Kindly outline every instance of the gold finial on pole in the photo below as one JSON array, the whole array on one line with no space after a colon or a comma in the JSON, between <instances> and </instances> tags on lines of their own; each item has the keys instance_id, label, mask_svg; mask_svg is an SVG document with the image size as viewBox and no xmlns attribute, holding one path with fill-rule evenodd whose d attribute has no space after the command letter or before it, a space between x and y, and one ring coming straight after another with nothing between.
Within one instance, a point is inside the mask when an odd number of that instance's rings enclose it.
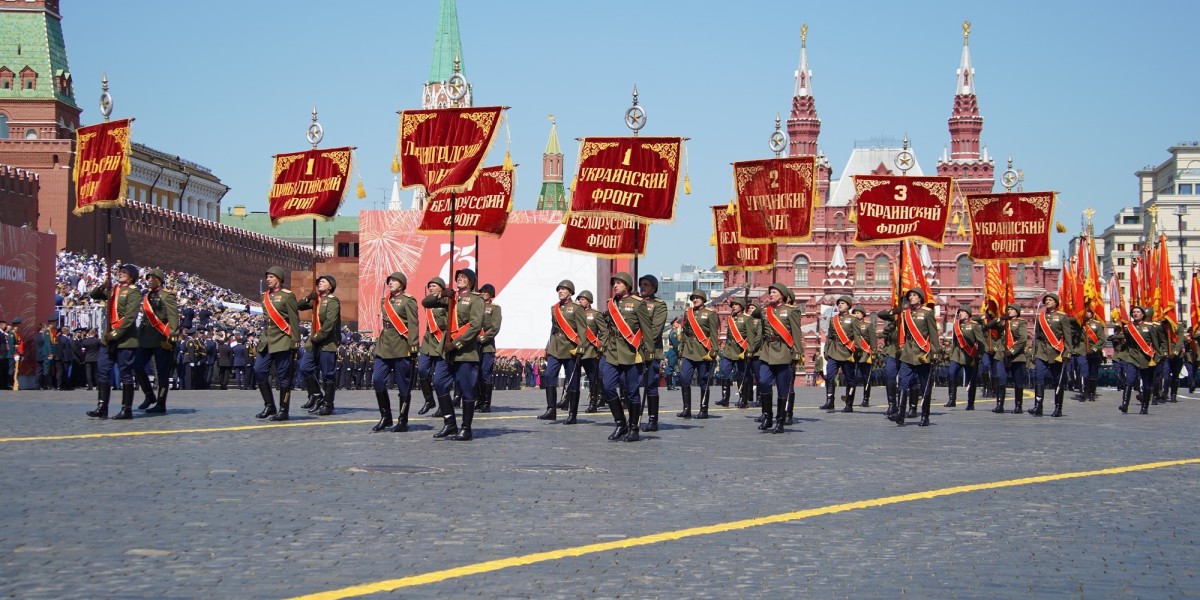
<instances>
[{"instance_id":1,"label":"gold finial on pole","mask_svg":"<svg viewBox=\"0 0 1200 600\"><path fill-rule=\"evenodd\" d=\"M552 126L555 126L556 124L555 116L553 114L549 114L548 117L552 124Z\"/></svg>"},{"instance_id":2,"label":"gold finial on pole","mask_svg":"<svg viewBox=\"0 0 1200 600\"><path fill-rule=\"evenodd\" d=\"M803 23L801 29L801 34L802 48L806 47L806 42L808 27L807 23Z\"/></svg>"},{"instance_id":3,"label":"gold finial on pole","mask_svg":"<svg viewBox=\"0 0 1200 600\"><path fill-rule=\"evenodd\" d=\"M967 45L971 29L971 24L969 20L964 20L962 27L964 40L964 45Z\"/></svg>"},{"instance_id":4,"label":"gold finial on pole","mask_svg":"<svg viewBox=\"0 0 1200 600\"><path fill-rule=\"evenodd\" d=\"M1089 225L1090 225L1093 217L1096 211L1089 207L1084 210L1083 213Z\"/></svg>"}]
</instances>

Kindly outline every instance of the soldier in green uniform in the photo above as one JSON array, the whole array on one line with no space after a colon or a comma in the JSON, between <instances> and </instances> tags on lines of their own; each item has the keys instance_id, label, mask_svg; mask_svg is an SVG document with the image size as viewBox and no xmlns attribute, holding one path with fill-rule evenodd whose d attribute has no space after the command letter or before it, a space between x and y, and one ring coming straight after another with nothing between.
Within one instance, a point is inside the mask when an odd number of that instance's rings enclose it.
<instances>
[{"instance_id":1,"label":"soldier in green uniform","mask_svg":"<svg viewBox=\"0 0 1200 600\"><path fill-rule=\"evenodd\" d=\"M264 403L264 409L255 416L260 419L269 418L273 421L288 421L291 391L294 381L294 356L300 345L300 328L297 299L293 292L283 287L286 275L282 267L274 266L265 271L267 289L264 293L263 306L265 316L263 333L259 338L254 366L255 377ZM273 367L280 394L280 403L277 411L270 386L269 373Z\"/></svg>"},{"instance_id":2,"label":"soldier in green uniform","mask_svg":"<svg viewBox=\"0 0 1200 600\"><path fill-rule=\"evenodd\" d=\"M1035 396L1033 408L1027 412L1034 416L1042 416L1045 393L1048 387L1054 392L1054 407L1053 417L1061 417L1063 397L1065 393L1065 385L1062 380L1064 363L1068 349L1071 345L1070 332L1070 318L1059 310L1059 299L1056 294L1046 293L1042 300L1042 309L1038 313L1035 321L1034 344L1033 348L1035 362L1034 385Z\"/></svg>"},{"instance_id":3,"label":"soldier in green uniform","mask_svg":"<svg viewBox=\"0 0 1200 600\"><path fill-rule=\"evenodd\" d=\"M986 328L1001 332L1001 338L996 342L993 358L996 364L997 374L997 388L996 405L991 412L1000 414L1005 412L1004 407L1007 386L1011 383L1014 388L1014 409L1012 414L1021 414L1024 388L1026 377L1026 349L1028 341L1027 323L1020 318L1020 308L1014 304L1010 304L1005 310L1005 315L1000 319L995 319L988 323Z\"/></svg>"},{"instance_id":4,"label":"soldier in green uniform","mask_svg":"<svg viewBox=\"0 0 1200 600\"><path fill-rule=\"evenodd\" d=\"M597 413L602 395L598 369L604 341L607 333L604 327L603 315L592 307L594 300L592 293L585 289L577 295L576 301L582 310L586 327L580 353L576 356L580 364L579 371L586 374L588 381L589 401L584 413Z\"/></svg>"},{"instance_id":5,"label":"soldier in green uniform","mask_svg":"<svg viewBox=\"0 0 1200 600\"><path fill-rule=\"evenodd\" d=\"M1082 325L1073 319L1069 322L1072 326L1074 343L1072 350L1074 367L1082 382L1080 401L1095 400L1096 384L1100 365L1103 359L1103 349L1106 343L1106 329L1104 323L1096 319L1092 310L1089 306L1084 312L1084 321Z\"/></svg>"},{"instance_id":6,"label":"soldier in green uniform","mask_svg":"<svg viewBox=\"0 0 1200 600\"><path fill-rule=\"evenodd\" d=\"M573 388L576 413L578 404L578 371L576 357L584 341L586 322L582 308L571 300L576 290L571 280L563 280L556 286L557 300L550 308L551 331L545 350L546 368L542 376L542 384L546 397L546 411L537 417L540 420L556 420L556 408L565 408L571 405ZM566 386L564 390L562 404L557 403L557 386L560 370L565 372ZM574 423L574 417L570 416L567 421Z\"/></svg>"},{"instance_id":7,"label":"soldier in green uniform","mask_svg":"<svg viewBox=\"0 0 1200 600\"><path fill-rule=\"evenodd\" d=\"M768 293L768 303L762 310L754 311L751 316L761 321L762 340L758 355L758 397L763 409L763 419L758 428L764 432L783 433L787 413L787 400L792 388L794 377L793 364L801 359L804 350L802 332L796 310L784 302L791 293L783 283L775 283L770 286ZM776 392L777 415L772 428L772 405L771 401L772 387Z\"/></svg>"},{"instance_id":8,"label":"soldier in green uniform","mask_svg":"<svg viewBox=\"0 0 1200 600\"><path fill-rule=\"evenodd\" d=\"M90 417L107 418L110 399L112 364L118 365L122 392L122 407L113 420L133 419L132 404L135 393L133 362L139 343L136 321L141 307L142 294L134 284L138 277L138 268L131 264L124 264L119 269L117 286L110 290L107 284L99 286L91 291L90 296L97 300L106 301L107 330L102 339L105 349L100 352L97 365L98 404L95 410L85 413Z\"/></svg>"},{"instance_id":9,"label":"soldier in green uniform","mask_svg":"<svg viewBox=\"0 0 1200 600\"><path fill-rule=\"evenodd\" d=\"M1140 414L1147 414L1153 392L1155 367L1165 354L1167 350L1166 336L1161 325L1149 320L1152 314L1150 309L1136 305L1130 309L1131 322L1116 329L1111 337L1115 347L1119 344L1123 345L1122 361L1125 366L1125 382L1121 404L1119 410L1126 413L1134 386L1140 381L1141 386L1139 400L1141 404Z\"/></svg>"},{"instance_id":10,"label":"soldier in green uniform","mask_svg":"<svg viewBox=\"0 0 1200 600\"><path fill-rule=\"evenodd\" d=\"M895 414L888 418L900 425L904 425L908 404L921 400L921 417L918 426L927 426L929 422L930 399L926 391L930 383L930 365L934 344L938 343L938 334L936 318L932 310L925 306L925 294L919 289L914 288L907 291L905 295L907 306L903 308L897 307L886 313L881 313L880 317L897 323L899 355L899 406Z\"/></svg>"},{"instance_id":11,"label":"soldier in green uniform","mask_svg":"<svg viewBox=\"0 0 1200 600\"><path fill-rule=\"evenodd\" d=\"M965 410L974 410L978 377L979 358L984 353L985 335L983 328L974 321L969 310L965 308L959 308L951 331L948 335L949 349L947 357L949 364L948 401L944 407L956 407L958 383L963 382L967 392L967 400Z\"/></svg>"},{"instance_id":12,"label":"soldier in green uniform","mask_svg":"<svg viewBox=\"0 0 1200 600\"><path fill-rule=\"evenodd\" d=\"M341 328L340 300L334 295L337 284L335 278L329 275L323 275L317 279L317 290L310 293L303 301L298 303L298 310L313 310L312 332L305 345L305 352L299 366L301 376L309 394L310 402L300 408L308 408L310 413L325 416L333 413L337 387L335 376Z\"/></svg>"},{"instance_id":13,"label":"soldier in green uniform","mask_svg":"<svg viewBox=\"0 0 1200 600\"><path fill-rule=\"evenodd\" d=\"M676 417L691 419L691 387L694 373L700 389L700 400L699 411L694 418L707 420L712 367L712 363L715 359L717 338L719 334L719 319L716 313L705 306L707 298L702 290L694 289L689 296L690 306L685 313L680 334L680 353L682 360L680 378L680 389L682 396L683 409Z\"/></svg>"},{"instance_id":14,"label":"soldier in green uniform","mask_svg":"<svg viewBox=\"0 0 1200 600\"><path fill-rule=\"evenodd\" d=\"M444 360L443 341L445 334L447 318L447 309L435 303L433 308L423 306L425 328L418 351L417 380L425 402L422 408L418 410L418 415L423 415L436 406L433 387L435 373L439 364ZM446 282L440 277L434 277L426 284L426 299L432 296L440 297L446 288ZM439 418L444 416L440 409L431 416Z\"/></svg>"},{"instance_id":15,"label":"soldier in green uniform","mask_svg":"<svg viewBox=\"0 0 1200 600\"><path fill-rule=\"evenodd\" d=\"M1184 356L1189 338L1187 328L1181 321L1174 331L1169 330L1169 321L1163 320L1164 331L1168 332L1169 356L1168 372L1169 402L1176 403L1179 385L1179 377L1184 364Z\"/></svg>"},{"instance_id":16,"label":"soldier in green uniform","mask_svg":"<svg viewBox=\"0 0 1200 600\"><path fill-rule=\"evenodd\" d=\"M179 316L175 294L163 288L164 276L160 269L152 269L145 278L149 289L141 300L143 318L138 331L139 346L132 365L135 377L145 396L145 400L138 408L149 413L165 413L170 374L173 369L174 346L179 337ZM152 358L155 366L157 395L152 389L145 367Z\"/></svg>"},{"instance_id":17,"label":"soldier in green uniform","mask_svg":"<svg viewBox=\"0 0 1200 600\"><path fill-rule=\"evenodd\" d=\"M648 422L642 429L649 432L658 431L659 411L659 387L665 355L662 333L666 323L668 311L666 303L656 296L660 284L655 276L647 274L640 277L638 283L642 298L651 317L644 335L653 348L653 355L646 357L642 368L643 372ZM638 421L632 421L630 426L636 428Z\"/></svg>"},{"instance_id":18,"label":"soldier in green uniform","mask_svg":"<svg viewBox=\"0 0 1200 600\"><path fill-rule=\"evenodd\" d=\"M604 329L609 333L604 339L604 349L599 368L605 396L613 416L616 427L607 439L612 441L621 440L632 442L640 440L638 424L640 420L642 404L639 395L643 364L654 355L654 342L650 340L658 333L650 330L651 316L647 303L639 297L631 294L633 286L632 278L628 273L618 272L610 280L612 294L603 313ZM624 393L629 403L628 420L626 418L620 393Z\"/></svg>"},{"instance_id":19,"label":"soldier in green uniform","mask_svg":"<svg viewBox=\"0 0 1200 600\"><path fill-rule=\"evenodd\" d=\"M464 268L455 272L455 290L445 290L438 296L431 295L422 300L422 305L427 309L442 308L448 312L447 327L442 342L444 360L439 362L435 368L434 383L438 385L437 394L439 409L443 416L443 428L433 436L438 439L448 437L460 441L473 440L472 425L476 387L478 382L480 355L478 336L482 329L484 309L483 299L474 291L477 281L474 270ZM463 395L463 418L461 431L458 426L450 394L455 385Z\"/></svg>"},{"instance_id":20,"label":"soldier in green uniform","mask_svg":"<svg viewBox=\"0 0 1200 600\"><path fill-rule=\"evenodd\" d=\"M500 305L494 303L496 292L495 287L491 283L483 285L480 289L480 294L484 302L484 313L482 330L479 336L481 352L479 387L476 404L476 411L484 413L489 413L491 409L492 392L494 388L494 374L496 355L496 348L495 339L499 332L502 324L502 313Z\"/></svg>"},{"instance_id":21,"label":"soldier in green uniform","mask_svg":"<svg viewBox=\"0 0 1200 600\"><path fill-rule=\"evenodd\" d=\"M877 347L877 336L875 327L867 318L867 310L861 306L856 306L850 310L858 326L858 349L855 355L855 365L857 369L855 376L858 384L863 390L863 396L859 407L869 407L872 371L875 360L875 354ZM852 405L854 399L851 393L847 409ZM850 412L849 409L842 412Z\"/></svg>"},{"instance_id":22,"label":"soldier in green uniform","mask_svg":"<svg viewBox=\"0 0 1200 600\"><path fill-rule=\"evenodd\" d=\"M1196 388L1198 377L1197 371L1200 366L1200 328L1197 327L1197 322L1190 325L1194 329L1188 333L1187 340L1187 348L1185 352L1185 361L1188 366L1189 378L1188 376L1189 388L1189 394L1193 394Z\"/></svg>"},{"instance_id":23,"label":"soldier in green uniform","mask_svg":"<svg viewBox=\"0 0 1200 600\"><path fill-rule=\"evenodd\" d=\"M414 369L413 361L417 348L419 328L416 298L406 292L407 278L402 272L393 272L386 279L388 293L380 302L382 330L375 344L372 377L372 383L380 413L380 421L372 428L372 432L378 432L393 426L393 418L387 386L390 377L395 377L398 389L398 417L393 432L406 432L407 428L411 396L411 380Z\"/></svg>"},{"instance_id":24,"label":"soldier in green uniform","mask_svg":"<svg viewBox=\"0 0 1200 600\"><path fill-rule=\"evenodd\" d=\"M840 296L836 302L838 313L829 318L827 328L827 338L824 346L826 401L819 409L824 410L835 410L836 379L839 372L846 392L842 399L846 404L844 412L852 412L853 400L852 391L856 378L855 354L858 349L859 327L850 312L854 299L850 296Z\"/></svg>"},{"instance_id":25,"label":"soldier in green uniform","mask_svg":"<svg viewBox=\"0 0 1200 600\"><path fill-rule=\"evenodd\" d=\"M731 393L731 385L736 383L738 387L738 397L737 408L746 408L750 399L754 375L751 369L751 357L757 349L760 340L757 322L745 312L749 302L744 298L735 298L730 301L731 313L727 320L727 333L721 351L721 369L729 375L722 387L721 399L716 404L723 406L728 406Z\"/></svg>"}]
</instances>

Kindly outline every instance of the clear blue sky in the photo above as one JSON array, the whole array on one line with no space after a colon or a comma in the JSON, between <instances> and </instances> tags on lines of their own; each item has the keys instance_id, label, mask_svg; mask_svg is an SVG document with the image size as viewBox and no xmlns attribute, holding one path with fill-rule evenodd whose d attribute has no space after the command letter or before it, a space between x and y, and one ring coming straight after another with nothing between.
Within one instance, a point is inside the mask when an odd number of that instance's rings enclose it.
<instances>
[{"instance_id":1,"label":"clear blue sky","mask_svg":"<svg viewBox=\"0 0 1200 600\"><path fill-rule=\"evenodd\" d=\"M1084 208L1095 207L1098 230L1137 198L1136 169L1168 159L1167 148L1180 141L1200 139L1200 87L1194 42L1200 18L1200 3L1180 1L1141 5L1073 2L925 2L673 1L632 3L525 0L510 2L458 0L466 74L473 85L476 105L509 105L513 159L520 164L516 209L535 208L550 112L556 115L569 175L575 169L576 137L627 134L621 120L635 82L650 119L644 135L687 135L693 195L679 195L674 224L653 226L642 271L673 274L683 262L712 266L710 206L730 199L732 161L769 157L767 141L776 113L787 119L798 60L800 24L809 23L808 49L818 113L823 122L820 143L838 176L856 140L909 135L923 169L930 174L946 144L964 17L972 22L971 48L984 124L982 138L1001 172L1009 154L1025 173L1025 189L1059 191L1058 218L1076 231ZM220 3L149 0L62 0L69 60L84 124L97 122L100 73L107 72L116 104L114 118L135 117L134 140L208 166L232 189L222 203L264 210L273 154L307 148L304 134L314 102L326 131L324 146L354 145L369 197L363 201L348 195L342 214L387 204L399 109L419 108L421 85L428 76L438 1L262 0ZM505 148L501 138L487 161L499 165Z\"/></svg>"}]
</instances>

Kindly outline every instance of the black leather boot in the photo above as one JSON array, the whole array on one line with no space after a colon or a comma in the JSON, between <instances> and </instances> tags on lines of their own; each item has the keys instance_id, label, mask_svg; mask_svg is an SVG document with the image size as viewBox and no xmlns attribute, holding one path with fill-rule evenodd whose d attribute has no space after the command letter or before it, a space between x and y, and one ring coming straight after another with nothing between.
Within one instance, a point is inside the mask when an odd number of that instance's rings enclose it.
<instances>
[{"instance_id":1,"label":"black leather boot","mask_svg":"<svg viewBox=\"0 0 1200 600\"><path fill-rule=\"evenodd\" d=\"M630 412L629 421L630 425L627 432L623 438L624 442L635 442L640 440L640 433L638 425L641 415L642 407L642 403L635 401L635 398L630 398Z\"/></svg>"},{"instance_id":2,"label":"black leather boot","mask_svg":"<svg viewBox=\"0 0 1200 600\"><path fill-rule=\"evenodd\" d=\"M948 401L942 406L949 408L956 407L957 386L953 382L948 388Z\"/></svg>"},{"instance_id":3,"label":"black leather boot","mask_svg":"<svg viewBox=\"0 0 1200 600\"><path fill-rule=\"evenodd\" d=\"M898 409L897 394L897 385L893 382L885 383L885 388L888 408L885 413L885 416L889 417L895 414Z\"/></svg>"},{"instance_id":4,"label":"black leather boot","mask_svg":"<svg viewBox=\"0 0 1200 600\"><path fill-rule=\"evenodd\" d=\"M743 410L749 406L749 400L752 394L752 389L751 391L752 384L748 381L741 383L738 389L738 401L736 407Z\"/></svg>"},{"instance_id":5,"label":"black leather boot","mask_svg":"<svg viewBox=\"0 0 1200 600\"><path fill-rule=\"evenodd\" d=\"M772 433L776 434L784 432L785 421L787 420L787 398L786 396L777 400L776 413L774 426L771 430Z\"/></svg>"},{"instance_id":6,"label":"black leather boot","mask_svg":"<svg viewBox=\"0 0 1200 600\"><path fill-rule=\"evenodd\" d=\"M1138 414L1144 415L1148 414L1148 407L1150 404L1153 393L1151 390L1142 389L1141 394L1141 408Z\"/></svg>"},{"instance_id":7,"label":"black leather boot","mask_svg":"<svg viewBox=\"0 0 1200 600\"><path fill-rule=\"evenodd\" d=\"M169 386L167 382L160 382L157 389L156 402L145 410L146 413L166 413L166 402L169 389Z\"/></svg>"},{"instance_id":8,"label":"black leather boot","mask_svg":"<svg viewBox=\"0 0 1200 600\"><path fill-rule=\"evenodd\" d=\"M691 399L692 389L690 384L681 384L680 388L683 406L683 410L677 413L677 417L685 419L692 419L691 406Z\"/></svg>"},{"instance_id":9,"label":"black leather boot","mask_svg":"<svg viewBox=\"0 0 1200 600\"><path fill-rule=\"evenodd\" d=\"M1014 388L1014 408L1011 414L1023 414L1022 408L1024 387L1018 386Z\"/></svg>"},{"instance_id":10,"label":"black leather boot","mask_svg":"<svg viewBox=\"0 0 1200 600\"><path fill-rule=\"evenodd\" d=\"M546 410L536 418L539 420L547 420L552 421L556 420L557 400L557 388L555 387L549 386L545 388L546 402Z\"/></svg>"},{"instance_id":11,"label":"black leather boot","mask_svg":"<svg viewBox=\"0 0 1200 600\"><path fill-rule=\"evenodd\" d=\"M268 382L261 382L257 385L264 402L264 409L254 417L260 419L264 419L276 414L277 410L273 396L272 390Z\"/></svg>"},{"instance_id":12,"label":"black leather boot","mask_svg":"<svg viewBox=\"0 0 1200 600\"><path fill-rule=\"evenodd\" d=\"M593 383L589 383L588 391L589 401L588 405L583 412L590 414L598 412L599 387Z\"/></svg>"},{"instance_id":13,"label":"black leather boot","mask_svg":"<svg viewBox=\"0 0 1200 600\"><path fill-rule=\"evenodd\" d=\"M1086 396L1086 400L1091 401L1096 401L1097 378L1088 378L1085 380Z\"/></svg>"},{"instance_id":14,"label":"black leather boot","mask_svg":"<svg viewBox=\"0 0 1200 600\"><path fill-rule=\"evenodd\" d=\"M320 416L328 416L333 414L335 409L335 404L336 386L335 382L329 381L323 383L324 388L322 397L317 406L316 414Z\"/></svg>"},{"instance_id":15,"label":"black leather boot","mask_svg":"<svg viewBox=\"0 0 1200 600\"><path fill-rule=\"evenodd\" d=\"M568 417L562 424L576 424L579 404L579 391L567 391L566 394L568 402Z\"/></svg>"},{"instance_id":16,"label":"black leather boot","mask_svg":"<svg viewBox=\"0 0 1200 600\"><path fill-rule=\"evenodd\" d=\"M968 383L967 390L967 402L966 406L963 410L969 411L973 411L976 395L976 385L973 383Z\"/></svg>"},{"instance_id":17,"label":"black leather boot","mask_svg":"<svg viewBox=\"0 0 1200 600\"><path fill-rule=\"evenodd\" d=\"M108 410L111 392L111 386L106 383L102 383L97 387L98 395L98 402L95 410L87 411L86 415L90 417L104 419L108 419Z\"/></svg>"},{"instance_id":18,"label":"black leather boot","mask_svg":"<svg viewBox=\"0 0 1200 600\"><path fill-rule=\"evenodd\" d=\"M836 394L836 389L835 382L831 380L827 380L825 383L826 391L826 402L818 408L821 410L834 410L835 407L834 398Z\"/></svg>"},{"instance_id":19,"label":"black leather boot","mask_svg":"<svg viewBox=\"0 0 1200 600\"><path fill-rule=\"evenodd\" d=\"M418 386L420 389L425 403L417 412L418 415L423 415L435 408L436 404L435 403L431 382L424 378L418 378Z\"/></svg>"},{"instance_id":20,"label":"black leather boot","mask_svg":"<svg viewBox=\"0 0 1200 600\"><path fill-rule=\"evenodd\" d=\"M726 381L721 384L721 395L719 400L714 405L725 407L729 406L730 402L731 388L730 382Z\"/></svg>"},{"instance_id":21,"label":"black leather boot","mask_svg":"<svg viewBox=\"0 0 1200 600\"><path fill-rule=\"evenodd\" d=\"M844 402L844 406L841 412L846 413L852 413L857 389L852 387L847 390L847 394L843 398Z\"/></svg>"},{"instance_id":22,"label":"black leather boot","mask_svg":"<svg viewBox=\"0 0 1200 600\"><path fill-rule=\"evenodd\" d=\"M899 391L899 397L896 413L888 418L894 422L899 426L903 426L905 422L909 399L910 391L903 389Z\"/></svg>"},{"instance_id":23,"label":"black leather boot","mask_svg":"<svg viewBox=\"0 0 1200 600\"><path fill-rule=\"evenodd\" d=\"M156 403L156 398L152 389L149 377L144 370L140 370L135 375L135 380L138 386L144 392L144 401L136 408L139 410L145 410Z\"/></svg>"},{"instance_id":24,"label":"black leather boot","mask_svg":"<svg viewBox=\"0 0 1200 600\"><path fill-rule=\"evenodd\" d=\"M699 412L693 418L700 419L708 419L709 417L708 412L711 387L706 385L701 388Z\"/></svg>"},{"instance_id":25,"label":"black leather boot","mask_svg":"<svg viewBox=\"0 0 1200 600\"><path fill-rule=\"evenodd\" d=\"M1027 410L1027 413L1033 416L1043 416L1043 397L1035 395L1033 406L1032 408Z\"/></svg>"},{"instance_id":26,"label":"black leather boot","mask_svg":"<svg viewBox=\"0 0 1200 600\"><path fill-rule=\"evenodd\" d=\"M319 382L313 376L303 377L303 382L307 395L307 402L300 406L301 409L308 410L312 413L316 413L316 409L319 405L322 393Z\"/></svg>"},{"instance_id":27,"label":"black leather boot","mask_svg":"<svg viewBox=\"0 0 1200 600\"><path fill-rule=\"evenodd\" d=\"M399 408L396 420L396 425L392 428L392 432L408 432L408 421L411 402L411 391L403 393L399 397Z\"/></svg>"},{"instance_id":28,"label":"black leather boot","mask_svg":"<svg viewBox=\"0 0 1200 600\"><path fill-rule=\"evenodd\" d=\"M560 410L566 410L568 407L568 400L566 390L564 390L564 393L558 401L556 408ZM568 379L570 378L568 373ZM554 420L553 418L550 420Z\"/></svg>"},{"instance_id":29,"label":"black leather boot","mask_svg":"<svg viewBox=\"0 0 1200 600\"><path fill-rule=\"evenodd\" d=\"M128 420L133 418L132 409L133 401L136 391L134 384L124 384L122 387L122 405L120 411L114 416L110 418L113 420Z\"/></svg>"},{"instance_id":30,"label":"black leather boot","mask_svg":"<svg viewBox=\"0 0 1200 600\"><path fill-rule=\"evenodd\" d=\"M648 394L646 398L646 404L648 416L648 422L640 429L647 432L655 432L659 430L659 418L660 398L657 394L651 395ZM636 424L637 421L632 422Z\"/></svg>"},{"instance_id":31,"label":"black leather boot","mask_svg":"<svg viewBox=\"0 0 1200 600\"><path fill-rule=\"evenodd\" d=\"M476 412L487 413L491 413L491 405L492 391L495 385L488 383L481 383L479 387L480 389L479 393L480 397L476 402Z\"/></svg>"},{"instance_id":32,"label":"black leather boot","mask_svg":"<svg viewBox=\"0 0 1200 600\"><path fill-rule=\"evenodd\" d=\"M911 419L917 418L918 414L918 405L921 399L916 393L915 390L910 389L908 392L908 401L907 405L908 409L906 418Z\"/></svg>"},{"instance_id":33,"label":"black leather boot","mask_svg":"<svg viewBox=\"0 0 1200 600\"><path fill-rule=\"evenodd\" d=\"M1125 386L1122 391L1122 400L1118 408L1120 412L1127 413L1132 393L1131 386Z\"/></svg>"},{"instance_id":34,"label":"black leather boot","mask_svg":"<svg viewBox=\"0 0 1200 600\"><path fill-rule=\"evenodd\" d=\"M474 412L474 401L462 401L462 425L457 434L448 439L458 441L471 441L473 438L471 426Z\"/></svg>"},{"instance_id":35,"label":"black leather boot","mask_svg":"<svg viewBox=\"0 0 1200 600\"><path fill-rule=\"evenodd\" d=\"M1064 391L1060 390L1055 393L1054 400L1054 410L1051 416L1056 418L1063 416L1062 410L1063 400Z\"/></svg>"},{"instance_id":36,"label":"black leather boot","mask_svg":"<svg viewBox=\"0 0 1200 600\"><path fill-rule=\"evenodd\" d=\"M614 431L607 437L611 441L616 441L622 439L627 434L629 429L624 411L623 404L619 398L612 398L608 400L608 405L614 419L615 427Z\"/></svg>"},{"instance_id":37,"label":"black leather boot","mask_svg":"<svg viewBox=\"0 0 1200 600\"><path fill-rule=\"evenodd\" d=\"M765 392L760 391L758 395L758 399L762 408L763 413L761 422L758 428L761 432L769 432L772 428L773 418L772 395L769 390Z\"/></svg>"},{"instance_id":38,"label":"black leather boot","mask_svg":"<svg viewBox=\"0 0 1200 600\"><path fill-rule=\"evenodd\" d=\"M869 383L864 387L863 398L858 407L870 407L870 398L872 387Z\"/></svg>"},{"instance_id":39,"label":"black leather boot","mask_svg":"<svg viewBox=\"0 0 1200 600\"><path fill-rule=\"evenodd\" d=\"M289 420L289 414L290 398L292 390L289 388L280 390L279 410L275 415L271 416L269 420L274 421L285 421Z\"/></svg>"},{"instance_id":40,"label":"black leather boot","mask_svg":"<svg viewBox=\"0 0 1200 600\"><path fill-rule=\"evenodd\" d=\"M379 432L393 425L393 417L390 405L390 398L386 389L380 390L376 388L375 392L380 419L376 425L371 428L371 432Z\"/></svg>"},{"instance_id":41,"label":"black leather boot","mask_svg":"<svg viewBox=\"0 0 1200 600\"><path fill-rule=\"evenodd\" d=\"M1006 387L1000 386L997 390L997 395L996 406L990 411L997 414L1001 414L1005 412Z\"/></svg>"},{"instance_id":42,"label":"black leather boot","mask_svg":"<svg viewBox=\"0 0 1200 600\"><path fill-rule=\"evenodd\" d=\"M458 429L455 412L452 405L452 400L449 395L443 395L439 394L437 397L438 407L438 412L443 414L443 427L439 432L435 433L433 437L438 438L443 438L454 435L458 433Z\"/></svg>"}]
</instances>

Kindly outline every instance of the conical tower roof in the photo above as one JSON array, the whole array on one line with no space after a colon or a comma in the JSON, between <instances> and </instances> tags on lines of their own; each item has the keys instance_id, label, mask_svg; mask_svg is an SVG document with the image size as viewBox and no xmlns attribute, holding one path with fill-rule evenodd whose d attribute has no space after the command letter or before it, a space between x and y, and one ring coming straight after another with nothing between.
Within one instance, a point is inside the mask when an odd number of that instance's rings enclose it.
<instances>
[{"instance_id":1,"label":"conical tower roof","mask_svg":"<svg viewBox=\"0 0 1200 600\"><path fill-rule=\"evenodd\" d=\"M462 47L455 0L440 0L440 12L438 24L435 35L431 69L428 83L447 81L454 72L455 60L459 61L459 69L460 73L466 73L465 64L462 57Z\"/></svg>"}]
</instances>

